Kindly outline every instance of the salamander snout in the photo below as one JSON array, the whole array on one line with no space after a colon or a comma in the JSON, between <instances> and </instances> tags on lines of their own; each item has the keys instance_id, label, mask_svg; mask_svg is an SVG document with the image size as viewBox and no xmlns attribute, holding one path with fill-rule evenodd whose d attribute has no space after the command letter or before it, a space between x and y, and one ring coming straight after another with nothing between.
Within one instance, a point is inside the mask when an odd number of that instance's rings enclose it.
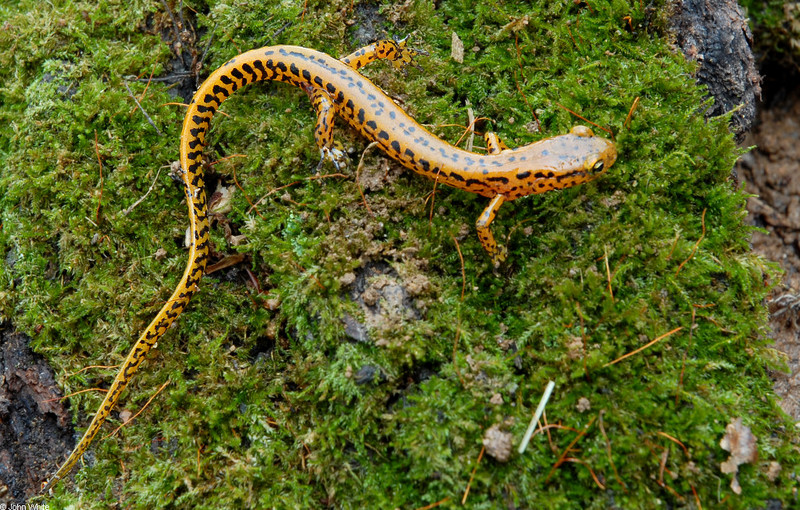
<instances>
[{"instance_id":1,"label":"salamander snout","mask_svg":"<svg viewBox=\"0 0 800 510\"><path fill-rule=\"evenodd\" d=\"M592 158L587 158L585 165L585 170L590 176L597 177L604 173L615 163L617 156L616 148L613 143L606 139L602 138L598 138L602 149ZM605 143L605 147L601 146Z\"/></svg>"}]
</instances>

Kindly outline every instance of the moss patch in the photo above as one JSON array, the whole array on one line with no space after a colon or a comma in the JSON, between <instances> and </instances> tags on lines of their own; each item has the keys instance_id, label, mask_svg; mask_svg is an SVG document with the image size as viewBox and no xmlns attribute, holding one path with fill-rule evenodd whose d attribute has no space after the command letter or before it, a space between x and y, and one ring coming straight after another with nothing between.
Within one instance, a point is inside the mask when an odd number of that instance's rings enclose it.
<instances>
[{"instance_id":1,"label":"moss patch","mask_svg":"<svg viewBox=\"0 0 800 510\"><path fill-rule=\"evenodd\" d=\"M510 247L509 264L494 271L471 228L486 201L458 190L439 189L431 203L432 183L406 171L383 189L367 192L368 213L353 179L304 180L316 166L312 112L303 92L278 84L254 84L226 101L212 128L209 160L245 153L214 165L214 179L232 188L238 182L252 202L283 185L301 181L266 197L254 212L239 190L225 221L248 241L232 247L220 228L213 233L219 254L245 253L247 265L208 276L193 303L137 375L120 408L135 411L167 380L170 384L120 436L93 444L94 459L48 501L54 506L102 507L115 500L136 508L226 506L415 508L443 501L456 507L474 471L467 503L472 507L585 508L676 506L754 508L775 497L790 505L798 474L797 429L784 418L772 397L763 300L776 270L749 252L743 196L728 178L737 153L724 119L706 122L691 67L667 45L658 21L637 2L552 2L475 4L453 1L389 4L249 2L185 2L184 19L195 22L206 75L238 52L268 43L298 44L343 56L376 36L413 34L414 44L430 52L406 78L380 62L364 70L413 116L453 143L460 135L469 105L511 146L562 133L579 121L567 109L615 131L620 159L605 177L589 185L503 205L493 229ZM176 160L182 112L168 82L127 83L163 135L157 134L125 89L124 77L169 74L171 23L160 2L22 2L0 4L0 165L0 315L34 338L34 347L53 363L66 393L108 384L114 370L89 370L68 377L85 366L117 364L179 279L184 262L185 207L181 187L162 172L148 198L128 215L123 214L152 184L159 169ZM346 336L343 316L365 321L365 310L347 295L368 262L386 264L391 274L368 278L371 289L404 288L412 310L371 329L367 343ZM498 423L519 442L548 379L557 385L547 409L548 433L535 436L526 453L502 464L485 455L477 466L484 430ZM719 466L729 455L718 446L726 425L739 416L758 438L759 461L740 467L741 496L733 493ZM86 426L102 396L83 392L71 399L78 427ZM345 128L337 136L358 155L367 143ZM465 43L464 63L449 58L453 31ZM616 364L608 363L679 327L676 333ZM770 461L783 466L776 480L768 477ZM627 126L623 125L636 97L640 101ZM386 162L369 157L372 172ZM466 281L462 273L456 238L464 258ZM531 129L534 112L542 129Z\"/></svg>"}]
</instances>

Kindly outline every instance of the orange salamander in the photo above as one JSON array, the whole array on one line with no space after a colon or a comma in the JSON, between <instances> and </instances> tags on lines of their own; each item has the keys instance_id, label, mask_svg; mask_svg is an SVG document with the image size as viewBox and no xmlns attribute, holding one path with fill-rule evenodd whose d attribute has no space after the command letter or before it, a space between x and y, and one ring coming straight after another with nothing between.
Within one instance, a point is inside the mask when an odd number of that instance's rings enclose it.
<instances>
[{"instance_id":1,"label":"orange salamander","mask_svg":"<svg viewBox=\"0 0 800 510\"><path fill-rule=\"evenodd\" d=\"M507 148L493 132L484 134L489 154L477 154L460 149L438 138L410 117L384 93L356 70L378 59L389 60L397 69L409 64L420 51L408 47L404 40L383 40L360 49L340 60L311 49L294 46L272 46L249 51L234 58L212 73L196 92L186 114L181 135L180 161L187 197L191 240L188 265L172 296L142 334L131 350L84 435L68 458L45 486L45 491L66 476L90 444L149 351L182 312L197 289L206 266L209 252L209 221L202 158L211 119L223 101L241 87L257 81L270 80L292 84L304 90L309 96L317 115L314 136L321 154L320 165L328 159L338 168L346 165L347 155L333 145L333 120L336 113L366 138L375 142L392 158L411 170L442 183L490 198L489 204L478 218L476 225L480 241L496 266L506 258L506 251L495 242L490 226L499 207L505 202L524 196L573 186L595 179L615 162L617 154L613 143L582 126L573 127L570 133L549 138L514 149Z\"/></svg>"}]
</instances>

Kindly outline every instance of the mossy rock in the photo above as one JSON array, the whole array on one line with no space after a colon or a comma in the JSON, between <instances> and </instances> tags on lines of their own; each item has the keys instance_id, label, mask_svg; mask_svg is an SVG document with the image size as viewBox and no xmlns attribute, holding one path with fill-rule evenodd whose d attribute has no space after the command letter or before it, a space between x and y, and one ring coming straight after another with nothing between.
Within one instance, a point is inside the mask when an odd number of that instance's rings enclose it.
<instances>
[{"instance_id":1,"label":"mossy rock","mask_svg":"<svg viewBox=\"0 0 800 510\"><path fill-rule=\"evenodd\" d=\"M237 191L212 236L219 255L245 254L247 263L209 275L176 327L161 340L125 395L120 409L137 410L167 381L171 383L116 437L96 440L88 463L46 500L52 508L135 507L416 508L441 503L440 507L531 508L763 507L769 498L793 505L799 472L798 431L776 405L766 369L776 358L766 335L764 298L777 276L775 267L749 252L743 194L729 176L738 153L724 119L704 120L703 90L692 79L692 67L668 44L663 21L637 1L494 3L184 2L184 27L200 37L183 39L185 54L204 54L202 77L241 51L266 44L296 44L342 56L375 38L412 33L412 44L429 52L406 77L380 62L364 70L414 117L453 143L461 136L469 107L512 147L565 132L583 117L615 133L619 160L600 181L503 205L493 229L510 246L509 262L496 271L485 256L472 226L487 200L434 184L369 153L362 172L388 175L362 197L354 177L310 180L318 155L312 136L314 117L304 93L281 84L256 84L234 94L214 121L207 155L214 164L212 180ZM181 276L186 213L181 186L159 170L177 159L182 109L166 81L131 81L125 77L167 76L177 65L169 45L172 23L160 1L86 3L21 1L0 3L0 165L0 316L33 337L33 347L52 362L66 394L108 384L115 371L81 367L118 364ZM759 459L739 466L740 495L719 467L730 455L719 446L727 424L740 416L756 437ZM550 428L534 437L524 455L515 451L549 379L557 384L545 413ZM482 453L484 433L494 425L511 436L514 449L506 463ZM85 427L103 395L86 391L70 398L78 428ZM346 128L336 134L357 158L368 143ZM462 64L450 57L454 32L465 46ZM347 324L361 325L366 335L348 335ZM126 89L126 83L152 120L152 126ZM140 205L124 213L154 185Z\"/></svg>"}]
</instances>

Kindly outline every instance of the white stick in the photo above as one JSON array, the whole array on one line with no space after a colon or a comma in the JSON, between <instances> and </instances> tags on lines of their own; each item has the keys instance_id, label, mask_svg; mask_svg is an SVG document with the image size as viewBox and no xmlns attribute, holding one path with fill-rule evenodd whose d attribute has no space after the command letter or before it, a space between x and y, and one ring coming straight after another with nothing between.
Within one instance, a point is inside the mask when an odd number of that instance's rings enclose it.
<instances>
[{"instance_id":1,"label":"white stick","mask_svg":"<svg viewBox=\"0 0 800 510\"><path fill-rule=\"evenodd\" d=\"M540 418L543 413L546 404L550 397L555 385L554 381L549 381L533 417L519 446L518 451L521 455L525 450Z\"/></svg>"}]
</instances>

